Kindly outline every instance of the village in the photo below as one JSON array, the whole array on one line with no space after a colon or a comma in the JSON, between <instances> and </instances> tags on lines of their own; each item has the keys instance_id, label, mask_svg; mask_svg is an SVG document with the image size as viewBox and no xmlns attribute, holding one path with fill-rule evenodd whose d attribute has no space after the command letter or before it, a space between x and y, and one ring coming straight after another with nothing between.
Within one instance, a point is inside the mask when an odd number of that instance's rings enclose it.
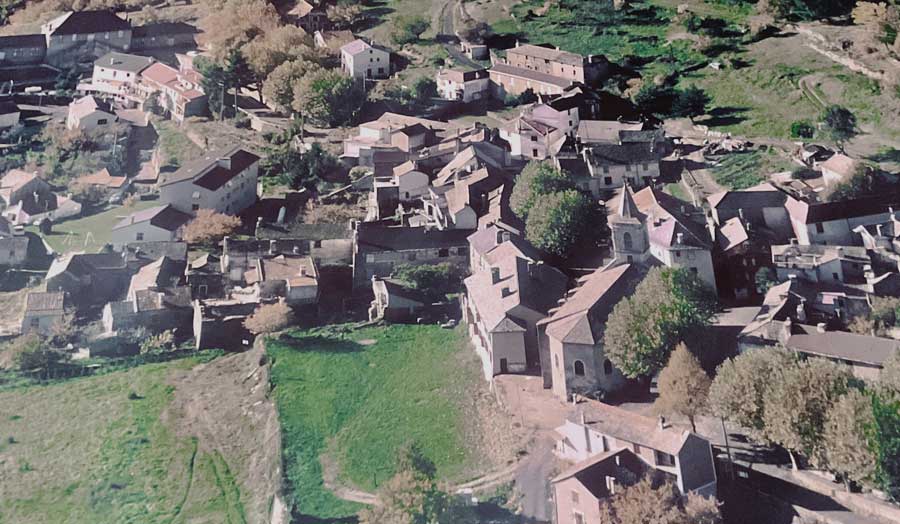
<instances>
[{"instance_id":1,"label":"village","mask_svg":"<svg viewBox=\"0 0 900 524\"><path fill-rule=\"evenodd\" d=\"M677 523L879 524L900 521L900 162L896 137L861 111L836 103L822 72L808 73L781 96L797 108L797 120L777 123L785 133L741 133L742 114L755 108L726 106L709 84L675 82L659 68L667 63L690 79L678 41L646 60L540 41L538 34L502 32L594 10L581 1L502 3L503 22L486 23L491 2L205 1L32 12L33 6L0 3L0 248L0 522L521 523L588 524ZM809 25L778 11L748 37L707 3L615 2L595 10L618 21L665 15L666 24L731 45L811 37L806 49L842 79L850 51L807 35L834 20L821 14ZM900 64L893 54L880 71L850 67L886 97ZM703 75L739 74L741 57L704 50ZM840 19L862 29L871 10L898 8L860 2Z\"/></svg>"}]
</instances>

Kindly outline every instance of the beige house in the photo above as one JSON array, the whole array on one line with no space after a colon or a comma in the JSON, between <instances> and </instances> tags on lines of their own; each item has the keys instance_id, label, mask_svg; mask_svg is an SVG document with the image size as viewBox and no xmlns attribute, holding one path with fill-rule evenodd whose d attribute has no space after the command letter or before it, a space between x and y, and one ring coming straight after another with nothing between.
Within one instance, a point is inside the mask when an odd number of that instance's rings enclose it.
<instances>
[{"instance_id":1,"label":"beige house","mask_svg":"<svg viewBox=\"0 0 900 524\"><path fill-rule=\"evenodd\" d=\"M115 95L136 95L142 71L151 66L154 62L153 58L117 52L110 52L101 57L94 62L90 90Z\"/></svg>"},{"instance_id":2,"label":"beige house","mask_svg":"<svg viewBox=\"0 0 900 524\"><path fill-rule=\"evenodd\" d=\"M469 70L465 71L456 69L441 69L436 76L437 91L443 99L460 101L466 103L487 98L490 94L490 76L486 69Z\"/></svg>"},{"instance_id":3,"label":"beige house","mask_svg":"<svg viewBox=\"0 0 900 524\"><path fill-rule=\"evenodd\" d=\"M886 223L896 218L894 209L900 202L895 194L888 193L867 197L835 202L806 202L789 196L785 204L793 231L793 236L801 245L816 244L847 245L860 245L862 240L854 232L855 228Z\"/></svg>"},{"instance_id":4,"label":"beige house","mask_svg":"<svg viewBox=\"0 0 900 524\"><path fill-rule=\"evenodd\" d=\"M115 246L119 246L133 242L166 241L174 241L179 239L181 230L193 217L169 205L159 206L136 212L124 218L112 227L111 243Z\"/></svg>"},{"instance_id":5,"label":"beige house","mask_svg":"<svg viewBox=\"0 0 900 524\"><path fill-rule=\"evenodd\" d=\"M489 193L512 181L502 170L487 167L483 167L472 172L462 171L456 174L452 183L431 187L428 195L423 199L425 216L430 224L442 229L477 229L478 219L489 212Z\"/></svg>"},{"instance_id":6,"label":"beige house","mask_svg":"<svg viewBox=\"0 0 900 524\"><path fill-rule=\"evenodd\" d=\"M714 458L711 445L706 439L692 432L667 423L663 418L655 419L597 401L585 400L579 404L577 411L568 417L563 425L556 429L560 437L556 445L556 453L563 459L575 462L585 461L597 455L626 448L649 467L672 477L674 483L682 494L693 492L706 496L715 496L717 483Z\"/></svg>"},{"instance_id":7,"label":"beige house","mask_svg":"<svg viewBox=\"0 0 900 524\"><path fill-rule=\"evenodd\" d=\"M89 95L76 100L69 104L68 113L66 123L68 129L77 129L85 131L89 131L102 128L106 128L117 122L118 118L115 114L110 104L92 95Z\"/></svg>"},{"instance_id":8,"label":"beige house","mask_svg":"<svg viewBox=\"0 0 900 524\"><path fill-rule=\"evenodd\" d=\"M510 144L510 154L511 158L534 160L544 160L552 156L553 146L566 136L566 131L524 114L515 119L500 130L500 136Z\"/></svg>"},{"instance_id":9,"label":"beige house","mask_svg":"<svg viewBox=\"0 0 900 524\"><path fill-rule=\"evenodd\" d=\"M53 192L52 187L35 172L28 172L13 168L0 179L0 200L3 206L2 215L11 223L15 225L35 224L46 218L53 220L81 214L81 205L68 197L58 195Z\"/></svg>"},{"instance_id":10,"label":"beige house","mask_svg":"<svg viewBox=\"0 0 900 524\"><path fill-rule=\"evenodd\" d=\"M259 299L264 300L283 297L288 304L294 306L313 305L317 303L319 294L318 281L318 271L312 257L295 254L279 254L274 256L266 256L258 258L254 267L244 273L244 281L249 285L258 287Z\"/></svg>"},{"instance_id":11,"label":"beige house","mask_svg":"<svg viewBox=\"0 0 900 524\"><path fill-rule=\"evenodd\" d=\"M550 47L524 44L508 50L505 61L495 61L489 72L495 95L501 98L508 94L517 95L529 89L535 93L547 95L560 94L574 83L592 83L606 73L609 64L603 56L583 56Z\"/></svg>"},{"instance_id":12,"label":"beige house","mask_svg":"<svg viewBox=\"0 0 900 524\"><path fill-rule=\"evenodd\" d=\"M211 209L217 212L233 215L237 215L256 202L258 169L260 157L238 146L234 146L208 152L205 156L186 164L173 173L164 176L159 183L160 201L184 213L194 213L201 209Z\"/></svg>"},{"instance_id":13,"label":"beige house","mask_svg":"<svg viewBox=\"0 0 900 524\"><path fill-rule=\"evenodd\" d=\"M561 301L559 307L552 309L549 316L538 323L539 342L541 346L542 366L546 385L552 385L552 389L556 397L566 402L573 393L585 395L600 392L612 392L625 384L626 379L605 355L603 344L603 335L607 318L617 303L632 293L643 275L634 265L626 264L613 267L600 268L591 274L578 280L577 285ZM550 384L546 382L549 375Z\"/></svg>"},{"instance_id":14,"label":"beige house","mask_svg":"<svg viewBox=\"0 0 900 524\"><path fill-rule=\"evenodd\" d=\"M388 49L376 44L371 44L361 39L357 39L341 47L341 70L355 79L371 79L386 78L391 74L390 53Z\"/></svg>"},{"instance_id":15,"label":"beige house","mask_svg":"<svg viewBox=\"0 0 900 524\"><path fill-rule=\"evenodd\" d=\"M541 262L527 258L510 244L511 249L498 250L489 267L474 273L464 281L466 291L463 300L463 317L468 326L468 332L477 353L481 359L484 375L487 380L498 374L521 373L538 368L540 364L539 349L537 337L537 325L565 292L567 278L558 270Z\"/></svg>"}]
</instances>

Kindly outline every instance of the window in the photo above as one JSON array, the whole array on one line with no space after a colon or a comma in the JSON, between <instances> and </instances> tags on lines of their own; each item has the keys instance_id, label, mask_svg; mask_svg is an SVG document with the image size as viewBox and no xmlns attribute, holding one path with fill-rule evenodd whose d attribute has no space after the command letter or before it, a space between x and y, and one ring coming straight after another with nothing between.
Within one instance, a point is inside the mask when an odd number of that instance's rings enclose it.
<instances>
[{"instance_id":1,"label":"window","mask_svg":"<svg viewBox=\"0 0 900 524\"><path fill-rule=\"evenodd\" d=\"M648 171L649 169L649 167L647 163L643 163L642 165L642 169L645 171Z\"/></svg>"},{"instance_id":2,"label":"window","mask_svg":"<svg viewBox=\"0 0 900 524\"><path fill-rule=\"evenodd\" d=\"M676 257L681 257L681 252L680 250L676 250L675 253Z\"/></svg>"},{"instance_id":3,"label":"window","mask_svg":"<svg viewBox=\"0 0 900 524\"><path fill-rule=\"evenodd\" d=\"M144 233L142 232L137 232L136 235L136 241L143 241L144 239Z\"/></svg>"},{"instance_id":4,"label":"window","mask_svg":"<svg viewBox=\"0 0 900 524\"><path fill-rule=\"evenodd\" d=\"M604 370L604 374L608 375L612 374L613 369L613 365L609 359L605 359L603 366Z\"/></svg>"},{"instance_id":5,"label":"window","mask_svg":"<svg viewBox=\"0 0 900 524\"><path fill-rule=\"evenodd\" d=\"M104 125L108 123L108 120L106 119L98 119L97 124L100 125Z\"/></svg>"},{"instance_id":6,"label":"window","mask_svg":"<svg viewBox=\"0 0 900 524\"><path fill-rule=\"evenodd\" d=\"M554 355L554 364L557 369L559 369L559 357L558 355Z\"/></svg>"},{"instance_id":7,"label":"window","mask_svg":"<svg viewBox=\"0 0 900 524\"><path fill-rule=\"evenodd\" d=\"M573 512L573 518L574 524L585 524L584 516L580 513L577 512Z\"/></svg>"},{"instance_id":8,"label":"window","mask_svg":"<svg viewBox=\"0 0 900 524\"><path fill-rule=\"evenodd\" d=\"M30 322L31 327L36 328L38 328L40 324L40 319L38 318L32 318L31 317Z\"/></svg>"},{"instance_id":9,"label":"window","mask_svg":"<svg viewBox=\"0 0 900 524\"><path fill-rule=\"evenodd\" d=\"M603 166L602 167L602 171L604 174L608 174L609 172L609 166L605 165Z\"/></svg>"},{"instance_id":10,"label":"window","mask_svg":"<svg viewBox=\"0 0 900 524\"><path fill-rule=\"evenodd\" d=\"M655 451L655 456L656 464L660 466L675 467L675 458L670 454L658 451Z\"/></svg>"},{"instance_id":11,"label":"window","mask_svg":"<svg viewBox=\"0 0 900 524\"><path fill-rule=\"evenodd\" d=\"M633 450L634 454L639 455L640 455L641 451L641 447L639 444L635 443L633 445Z\"/></svg>"},{"instance_id":12,"label":"window","mask_svg":"<svg viewBox=\"0 0 900 524\"><path fill-rule=\"evenodd\" d=\"M532 152L532 156L534 157L538 157L538 151L537 149L533 149Z\"/></svg>"},{"instance_id":13,"label":"window","mask_svg":"<svg viewBox=\"0 0 900 524\"><path fill-rule=\"evenodd\" d=\"M192 210L194 211L198 211L200 207L199 204L194 203L193 205L192 203Z\"/></svg>"},{"instance_id":14,"label":"window","mask_svg":"<svg viewBox=\"0 0 900 524\"><path fill-rule=\"evenodd\" d=\"M608 177L604 177L604 185L608 186L611 185L612 185L612 177L606 176Z\"/></svg>"},{"instance_id":15,"label":"window","mask_svg":"<svg viewBox=\"0 0 900 524\"><path fill-rule=\"evenodd\" d=\"M574 370L574 374L577 376L584 376L585 374L585 370L584 363L580 360L575 360L573 366Z\"/></svg>"},{"instance_id":16,"label":"window","mask_svg":"<svg viewBox=\"0 0 900 524\"><path fill-rule=\"evenodd\" d=\"M315 240L317 241L313 241L313 248L321 248L322 246L322 241L320 240Z\"/></svg>"},{"instance_id":17,"label":"window","mask_svg":"<svg viewBox=\"0 0 900 524\"><path fill-rule=\"evenodd\" d=\"M631 234L628 232L624 232L622 239L623 241L623 246L625 250L632 250L633 248L633 242Z\"/></svg>"},{"instance_id":18,"label":"window","mask_svg":"<svg viewBox=\"0 0 900 524\"><path fill-rule=\"evenodd\" d=\"M536 135L532 135L530 138L530 139L532 142L536 142L537 141L537 137Z\"/></svg>"},{"instance_id":19,"label":"window","mask_svg":"<svg viewBox=\"0 0 900 524\"><path fill-rule=\"evenodd\" d=\"M602 437L601 435L602 443L602 450L605 452L609 451L610 449L609 443L607 438L604 434Z\"/></svg>"},{"instance_id":20,"label":"window","mask_svg":"<svg viewBox=\"0 0 900 524\"><path fill-rule=\"evenodd\" d=\"M630 172L632 166L630 164L626 164L625 167L626 172Z\"/></svg>"},{"instance_id":21,"label":"window","mask_svg":"<svg viewBox=\"0 0 900 524\"><path fill-rule=\"evenodd\" d=\"M692 274L694 275L698 275L698 268L694 267L690 267L689 269Z\"/></svg>"},{"instance_id":22,"label":"window","mask_svg":"<svg viewBox=\"0 0 900 524\"><path fill-rule=\"evenodd\" d=\"M443 249L439 249L439 253L438 256L442 258L450 256L449 255L449 250L445 248L441 248Z\"/></svg>"},{"instance_id":23,"label":"window","mask_svg":"<svg viewBox=\"0 0 900 524\"><path fill-rule=\"evenodd\" d=\"M415 252L411 253L410 252L407 256L407 260L410 261L415 261L417 257Z\"/></svg>"},{"instance_id":24,"label":"window","mask_svg":"<svg viewBox=\"0 0 900 524\"><path fill-rule=\"evenodd\" d=\"M579 502L579 495L577 491L572 490L571 493L571 500L573 504L578 504Z\"/></svg>"},{"instance_id":25,"label":"window","mask_svg":"<svg viewBox=\"0 0 900 524\"><path fill-rule=\"evenodd\" d=\"M816 233L820 234L824 233L824 227L822 223L816 223L815 225Z\"/></svg>"}]
</instances>

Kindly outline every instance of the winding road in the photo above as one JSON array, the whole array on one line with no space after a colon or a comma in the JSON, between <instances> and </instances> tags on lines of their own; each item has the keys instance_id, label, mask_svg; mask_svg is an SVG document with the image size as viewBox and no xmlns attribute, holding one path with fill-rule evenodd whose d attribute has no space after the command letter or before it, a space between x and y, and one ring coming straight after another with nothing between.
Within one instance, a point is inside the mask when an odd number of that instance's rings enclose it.
<instances>
[{"instance_id":1,"label":"winding road","mask_svg":"<svg viewBox=\"0 0 900 524\"><path fill-rule=\"evenodd\" d=\"M440 28L435 40L441 43L447 52L452 58L457 65L461 65L473 69L481 69L483 66L467 57L461 50L459 46L459 39L455 31L454 11L460 9L459 0L449 0L442 6L439 19L440 21Z\"/></svg>"}]
</instances>

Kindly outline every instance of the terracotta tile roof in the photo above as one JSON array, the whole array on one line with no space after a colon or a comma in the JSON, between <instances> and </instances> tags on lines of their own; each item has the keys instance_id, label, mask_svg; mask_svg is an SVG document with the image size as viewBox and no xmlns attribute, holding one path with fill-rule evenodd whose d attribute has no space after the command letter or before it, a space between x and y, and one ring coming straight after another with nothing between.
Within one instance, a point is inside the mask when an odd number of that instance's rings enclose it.
<instances>
[{"instance_id":1,"label":"terracotta tile roof","mask_svg":"<svg viewBox=\"0 0 900 524\"><path fill-rule=\"evenodd\" d=\"M585 148L585 154L591 163L598 165L608 164L621 165L634 164L643 162L647 163L654 162L659 160L660 154L653 142L632 142L634 143L612 144L593 144Z\"/></svg>"},{"instance_id":2,"label":"terracotta tile roof","mask_svg":"<svg viewBox=\"0 0 900 524\"><path fill-rule=\"evenodd\" d=\"M108 103L91 95L87 95L70 103L68 111L69 115L78 118L88 115L96 111L106 112L112 115L112 108Z\"/></svg>"},{"instance_id":3,"label":"terracotta tile roof","mask_svg":"<svg viewBox=\"0 0 900 524\"><path fill-rule=\"evenodd\" d=\"M640 274L633 265L626 264L610 268L606 267L598 269L590 275L579 280L576 288L570 291L560 306L552 311L551 315L540 323L547 325L546 333L563 342L594 345L600 342L599 338L604 326L606 317L620 300L632 292L640 279Z\"/></svg>"},{"instance_id":4,"label":"terracotta tile roof","mask_svg":"<svg viewBox=\"0 0 900 524\"><path fill-rule=\"evenodd\" d=\"M317 34L320 35L325 47L333 51L338 52L345 45L355 40L356 38L350 30L333 30L331 31L317 31Z\"/></svg>"},{"instance_id":5,"label":"terracotta tile roof","mask_svg":"<svg viewBox=\"0 0 900 524\"><path fill-rule=\"evenodd\" d=\"M175 286L182 278L184 274L185 262L171 259L164 256L155 261L140 268L137 273L133 276L130 283L129 294L137 291L151 289L162 289Z\"/></svg>"},{"instance_id":6,"label":"terracotta tile roof","mask_svg":"<svg viewBox=\"0 0 900 524\"><path fill-rule=\"evenodd\" d=\"M53 311L59 311L64 309L65 299L65 292L29 292L26 296L25 312Z\"/></svg>"},{"instance_id":7,"label":"terracotta tile roof","mask_svg":"<svg viewBox=\"0 0 900 524\"><path fill-rule=\"evenodd\" d=\"M259 259L262 270L262 275L256 275L253 281L268 281L283 280L293 287L316 286L318 275L315 265L311 257L305 256L300 257L296 256L278 255L274 257ZM252 283L248 278L248 283Z\"/></svg>"},{"instance_id":8,"label":"terracotta tile roof","mask_svg":"<svg viewBox=\"0 0 900 524\"><path fill-rule=\"evenodd\" d=\"M473 170L488 167L496 169L502 169L504 165L504 151L498 147L486 142L477 142L469 145L458 154L438 172L433 183L435 187L447 184L467 173L466 169L472 162L475 166Z\"/></svg>"},{"instance_id":9,"label":"terracotta tile roof","mask_svg":"<svg viewBox=\"0 0 900 524\"><path fill-rule=\"evenodd\" d=\"M626 448L597 454L568 468L551 480L551 483L557 483L574 478L589 492L596 498L601 499L609 496L608 477L615 478L618 485L626 484L632 480L638 478L647 470L648 466L630 450Z\"/></svg>"},{"instance_id":10,"label":"terracotta tile roof","mask_svg":"<svg viewBox=\"0 0 900 524\"><path fill-rule=\"evenodd\" d=\"M717 239L719 246L724 253L740 245L749 240L749 236L744 226L739 217L733 217L725 222L719 229Z\"/></svg>"},{"instance_id":11,"label":"terracotta tile roof","mask_svg":"<svg viewBox=\"0 0 900 524\"><path fill-rule=\"evenodd\" d=\"M616 439L636 444L673 455L678 455L691 432L669 425L662 429L657 419L644 416L615 406L592 400L586 400L581 403L573 414L568 417L569 422L581 425L581 416L584 415L584 425L603 434L611 436Z\"/></svg>"},{"instance_id":12,"label":"terracotta tile roof","mask_svg":"<svg viewBox=\"0 0 900 524\"><path fill-rule=\"evenodd\" d=\"M123 176L113 177L107 168L104 168L92 174L79 177L77 180L82 183L107 187L109 188L116 189L120 188L126 184L127 178Z\"/></svg>"},{"instance_id":13,"label":"terracotta tile roof","mask_svg":"<svg viewBox=\"0 0 900 524\"><path fill-rule=\"evenodd\" d=\"M847 177L852 176L860 164L858 161L843 154L837 153L824 162L820 164L820 168L824 170L826 169L834 172L843 177Z\"/></svg>"}]
</instances>

